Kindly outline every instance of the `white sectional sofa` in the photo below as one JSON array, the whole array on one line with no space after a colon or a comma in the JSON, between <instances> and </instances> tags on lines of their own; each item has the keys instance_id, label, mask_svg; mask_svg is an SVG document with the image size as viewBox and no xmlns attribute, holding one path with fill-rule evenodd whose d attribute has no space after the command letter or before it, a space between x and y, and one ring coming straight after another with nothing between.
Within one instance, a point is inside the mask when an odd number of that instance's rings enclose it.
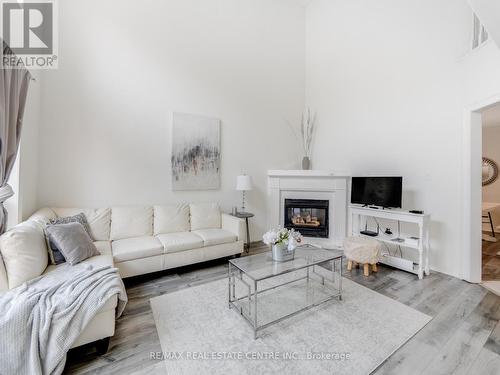
<instances>
[{"instance_id":1,"label":"white sectional sofa","mask_svg":"<svg viewBox=\"0 0 500 375\"><path fill-rule=\"evenodd\" d=\"M183 204L138 207L120 207L96 209L64 208L42 208L26 221L13 228L0 237L0 293L18 286L23 282L52 271L58 266L49 264L48 252L43 229L50 219L75 215L83 212L87 219L94 242L101 255L83 261L95 265L113 265L118 268L122 278L160 271L242 253L245 233L243 220L220 212L217 204L211 203ZM115 295L100 311L82 333L73 346L74 347L113 336L115 325L115 309L118 301Z\"/></svg>"}]
</instances>

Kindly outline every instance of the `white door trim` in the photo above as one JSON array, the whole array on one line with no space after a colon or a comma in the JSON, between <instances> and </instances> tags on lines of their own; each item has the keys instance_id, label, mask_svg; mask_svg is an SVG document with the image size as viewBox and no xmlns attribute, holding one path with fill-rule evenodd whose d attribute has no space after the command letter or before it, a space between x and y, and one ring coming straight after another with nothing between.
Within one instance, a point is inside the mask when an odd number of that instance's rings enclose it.
<instances>
[{"instance_id":1,"label":"white door trim","mask_svg":"<svg viewBox=\"0 0 500 375\"><path fill-rule=\"evenodd\" d=\"M482 116L480 111L490 106L500 103L500 93L470 106L464 111L463 134L463 154L462 169L463 173L462 196L462 209L463 213L462 224L462 239L461 276L463 279L473 283L477 283L481 282L482 263L481 252L482 225L481 214L482 189L481 178L482 142Z\"/></svg>"}]
</instances>

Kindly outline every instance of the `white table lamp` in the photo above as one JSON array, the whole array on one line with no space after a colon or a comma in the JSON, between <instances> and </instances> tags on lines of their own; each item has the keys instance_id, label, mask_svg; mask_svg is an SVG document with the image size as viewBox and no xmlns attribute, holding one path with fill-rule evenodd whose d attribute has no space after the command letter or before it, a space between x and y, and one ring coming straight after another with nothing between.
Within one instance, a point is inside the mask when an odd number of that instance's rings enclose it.
<instances>
[{"instance_id":1,"label":"white table lamp","mask_svg":"<svg viewBox=\"0 0 500 375\"><path fill-rule=\"evenodd\" d=\"M241 175L237 177L237 181L236 190L241 191L242 191L243 196L242 197L242 207L243 213L245 210L245 192L253 189L252 180L251 176L245 175Z\"/></svg>"}]
</instances>

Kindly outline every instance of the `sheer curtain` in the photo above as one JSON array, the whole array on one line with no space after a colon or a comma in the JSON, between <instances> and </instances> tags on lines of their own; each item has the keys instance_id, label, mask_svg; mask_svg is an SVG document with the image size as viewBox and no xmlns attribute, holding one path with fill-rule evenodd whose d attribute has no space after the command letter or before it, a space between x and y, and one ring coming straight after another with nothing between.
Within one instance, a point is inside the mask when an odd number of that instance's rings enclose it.
<instances>
[{"instance_id":1,"label":"sheer curtain","mask_svg":"<svg viewBox=\"0 0 500 375\"><path fill-rule=\"evenodd\" d=\"M14 195L12 188L7 183L18 153L23 117L29 85L31 78L29 71L25 68L15 69L6 68L3 64L0 73L0 234L5 233L7 222L7 213L3 204L6 200ZM2 40L3 56L13 54L9 47Z\"/></svg>"}]
</instances>

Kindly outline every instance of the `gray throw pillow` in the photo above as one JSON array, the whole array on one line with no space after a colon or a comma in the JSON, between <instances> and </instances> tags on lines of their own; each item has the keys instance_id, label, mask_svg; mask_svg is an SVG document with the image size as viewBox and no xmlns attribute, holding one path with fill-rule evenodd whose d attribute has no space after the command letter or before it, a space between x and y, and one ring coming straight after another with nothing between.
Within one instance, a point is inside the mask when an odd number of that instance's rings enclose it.
<instances>
[{"instance_id":1,"label":"gray throw pillow","mask_svg":"<svg viewBox=\"0 0 500 375\"><path fill-rule=\"evenodd\" d=\"M74 265L86 259L100 254L82 224L76 222L46 226L46 231L49 237L49 240L55 244L66 260L69 264Z\"/></svg>"},{"instance_id":2,"label":"gray throw pillow","mask_svg":"<svg viewBox=\"0 0 500 375\"><path fill-rule=\"evenodd\" d=\"M58 217L50 220L49 225L65 224L73 222L77 222L83 225L86 231L92 239L89 225L87 220L83 212L73 216L67 217ZM66 261L64 257L54 242L50 240L47 234L46 234L49 256L52 264L58 265Z\"/></svg>"}]
</instances>

